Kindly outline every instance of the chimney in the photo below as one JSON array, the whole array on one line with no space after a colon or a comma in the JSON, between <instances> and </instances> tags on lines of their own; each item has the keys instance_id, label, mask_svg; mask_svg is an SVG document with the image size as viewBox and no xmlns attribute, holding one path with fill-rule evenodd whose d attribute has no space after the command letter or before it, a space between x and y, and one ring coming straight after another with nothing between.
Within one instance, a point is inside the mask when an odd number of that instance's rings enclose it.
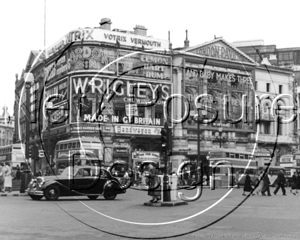
<instances>
[{"instance_id":1,"label":"chimney","mask_svg":"<svg viewBox=\"0 0 300 240\"><path fill-rule=\"evenodd\" d=\"M186 30L186 38L184 42L184 47L187 48L189 47L188 32L188 30Z\"/></svg>"},{"instance_id":2,"label":"chimney","mask_svg":"<svg viewBox=\"0 0 300 240\"><path fill-rule=\"evenodd\" d=\"M103 29L107 30L111 30L111 25L112 23L110 18L102 18L99 24L100 24L100 28Z\"/></svg>"},{"instance_id":3,"label":"chimney","mask_svg":"<svg viewBox=\"0 0 300 240\"><path fill-rule=\"evenodd\" d=\"M144 26L140 25L136 25L136 27L134 29L134 34L143 36L147 36L147 30Z\"/></svg>"}]
</instances>

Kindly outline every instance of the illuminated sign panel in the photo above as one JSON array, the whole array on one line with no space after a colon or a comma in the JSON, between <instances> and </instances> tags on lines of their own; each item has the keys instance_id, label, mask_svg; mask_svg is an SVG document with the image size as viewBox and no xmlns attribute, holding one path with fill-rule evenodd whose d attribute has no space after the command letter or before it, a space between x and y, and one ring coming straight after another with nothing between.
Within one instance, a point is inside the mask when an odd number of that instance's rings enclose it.
<instances>
[{"instance_id":1,"label":"illuminated sign panel","mask_svg":"<svg viewBox=\"0 0 300 240\"><path fill-rule=\"evenodd\" d=\"M64 55L60 57L57 61L53 61L45 67L45 79L48 85L51 82L53 82L66 74L69 68L69 65L67 60L67 56L65 53Z\"/></svg>"},{"instance_id":2,"label":"illuminated sign panel","mask_svg":"<svg viewBox=\"0 0 300 240\"><path fill-rule=\"evenodd\" d=\"M121 125L123 126L115 126L115 133L122 134L128 134L133 135L131 134L140 135L160 135L161 128L159 127L143 127L131 126L127 126Z\"/></svg>"},{"instance_id":3,"label":"illuminated sign panel","mask_svg":"<svg viewBox=\"0 0 300 240\"><path fill-rule=\"evenodd\" d=\"M122 45L134 47L142 47L142 46L146 49L160 49L164 50L169 48L169 41L143 36L138 35L106 30L97 28L86 28L84 29L79 29L71 31L67 34L46 50L46 56L48 57L63 48L67 43L83 41L95 41L102 42L115 43L118 41Z\"/></svg>"},{"instance_id":4,"label":"illuminated sign panel","mask_svg":"<svg viewBox=\"0 0 300 240\"><path fill-rule=\"evenodd\" d=\"M194 113L198 112L194 104L194 99L201 94L207 89L208 97L202 99L201 102L202 106L208 106L207 118L211 120L218 110L218 117L211 125L216 127L237 128L248 130L252 130L254 126L252 116L254 113L254 108L252 107L254 103L254 92L252 82L253 81L252 74L248 72L237 71L236 69L220 68L221 67L215 68L212 66L206 66L203 68L191 68L187 67L185 71L185 93L191 103L191 109ZM239 123L232 124L224 118L224 112L225 106L228 118L233 120L241 117L244 107L244 120L247 119L247 124ZM243 95L247 97L247 103L243 103Z\"/></svg>"},{"instance_id":5,"label":"illuminated sign panel","mask_svg":"<svg viewBox=\"0 0 300 240\"><path fill-rule=\"evenodd\" d=\"M125 75L136 76L155 79L162 80L171 80L171 67L172 63L171 61L171 57L169 57L158 55L142 53L138 53L122 59L118 62L118 75ZM126 56L132 52L129 51L120 51L120 57Z\"/></svg>"},{"instance_id":6,"label":"illuminated sign panel","mask_svg":"<svg viewBox=\"0 0 300 240\"><path fill-rule=\"evenodd\" d=\"M69 67L70 71L83 70L99 70L103 68L113 61L117 59L117 50L113 49L106 48L102 48L97 46L77 46L79 47L71 48L69 51ZM116 63L110 65L103 71L110 71L116 73Z\"/></svg>"},{"instance_id":7,"label":"illuminated sign panel","mask_svg":"<svg viewBox=\"0 0 300 240\"><path fill-rule=\"evenodd\" d=\"M161 118L154 118L148 116L154 116L156 111L157 107L161 107L170 94L171 88L171 84L164 84L154 81L150 82L146 82L130 80L108 76L95 77L94 75L75 75L70 77L71 95L71 122L75 122L79 120L81 122L87 122L120 123L124 123L140 125L163 125ZM156 96L159 96L158 101L150 107L150 103L156 99ZM128 108L133 108L134 114L131 113ZM84 94L86 98L80 98ZM129 102L132 106L128 107ZM81 111L79 108L79 103L81 107Z\"/></svg>"}]
</instances>

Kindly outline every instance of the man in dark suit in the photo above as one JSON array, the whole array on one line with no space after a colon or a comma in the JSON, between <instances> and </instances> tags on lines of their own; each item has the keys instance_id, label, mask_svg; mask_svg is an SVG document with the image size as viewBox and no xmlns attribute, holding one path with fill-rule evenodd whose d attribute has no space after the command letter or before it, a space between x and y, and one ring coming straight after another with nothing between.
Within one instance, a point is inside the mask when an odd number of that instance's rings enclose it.
<instances>
[{"instance_id":1,"label":"man in dark suit","mask_svg":"<svg viewBox=\"0 0 300 240\"><path fill-rule=\"evenodd\" d=\"M270 180L268 176L268 172L266 172L264 177L263 180L263 188L261 192L263 196L266 196L265 192L269 193L268 194L268 196L271 196L270 191L269 184L270 186Z\"/></svg>"},{"instance_id":2,"label":"man in dark suit","mask_svg":"<svg viewBox=\"0 0 300 240\"><path fill-rule=\"evenodd\" d=\"M275 196L278 191L280 187L281 188L283 195L286 196L286 192L285 187L286 180L282 170L281 169L277 176L277 183L278 185L274 192Z\"/></svg>"}]
</instances>

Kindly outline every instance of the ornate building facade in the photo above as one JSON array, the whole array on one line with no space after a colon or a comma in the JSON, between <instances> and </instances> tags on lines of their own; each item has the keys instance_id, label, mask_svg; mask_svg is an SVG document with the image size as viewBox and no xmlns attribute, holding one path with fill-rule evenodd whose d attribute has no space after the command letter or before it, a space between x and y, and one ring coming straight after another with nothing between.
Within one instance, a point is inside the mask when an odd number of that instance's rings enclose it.
<instances>
[{"instance_id":1,"label":"ornate building facade","mask_svg":"<svg viewBox=\"0 0 300 240\"><path fill-rule=\"evenodd\" d=\"M292 104L293 100L289 98L283 99L272 104L277 95L277 89L293 95L294 78L291 71L275 67L266 68L264 64L259 63L221 37L205 43L190 47L187 38L183 49L172 49L169 41L147 36L147 28L138 25L131 31L116 29L111 30L111 19L101 19L100 27L79 29L69 32L54 44L36 62L37 52L31 51L24 74L30 71L34 77L34 82L29 93L31 99L20 98L22 107L27 100L30 108L29 142L33 150L36 168L43 168L55 161L54 149L58 141L78 137L96 137L104 144L100 158L106 166L117 160L122 160L134 166L139 156L147 156L141 152L147 152L164 166L161 142L161 129L164 125L167 116L179 120L172 123L173 135L172 155L170 161L171 169L175 169L185 160L196 161L199 151L197 144L200 137L200 150L206 152L215 149L229 149L233 152L250 152L254 149L261 158L260 165L265 165L264 150L270 148L273 141L277 140L281 149L295 143L295 123L278 126L269 107ZM20 123L15 130L26 136L25 115L20 112ZM20 92L24 84L24 75L16 83L16 92ZM44 150L46 157L41 158L36 155L39 150ZM287 117L291 112L280 112L282 118ZM196 118L202 121L199 132ZM266 93L270 96L260 99L260 96ZM170 105L166 101L171 98ZM15 112L19 111L16 104ZM280 129L277 135L275 129ZM265 159L271 159L269 154Z\"/></svg>"}]
</instances>

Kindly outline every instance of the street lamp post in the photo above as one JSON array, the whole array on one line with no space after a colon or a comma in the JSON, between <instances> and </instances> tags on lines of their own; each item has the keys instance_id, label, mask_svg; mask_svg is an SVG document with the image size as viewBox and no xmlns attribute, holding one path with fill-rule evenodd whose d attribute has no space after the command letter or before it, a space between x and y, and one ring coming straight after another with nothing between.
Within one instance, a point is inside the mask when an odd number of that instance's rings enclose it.
<instances>
[{"instance_id":1,"label":"street lamp post","mask_svg":"<svg viewBox=\"0 0 300 240\"><path fill-rule=\"evenodd\" d=\"M198 170L200 159L200 108L197 108L198 117L197 120L197 154L198 152L197 157L197 165L196 170L197 172L196 177L197 175L197 180L200 180L198 176L199 175L198 172L199 174Z\"/></svg>"},{"instance_id":2,"label":"street lamp post","mask_svg":"<svg viewBox=\"0 0 300 240\"><path fill-rule=\"evenodd\" d=\"M50 146L50 132L51 134L50 122L48 122L48 138L47 142L48 148L49 164L49 166L52 162L51 163L51 158L50 153L51 155Z\"/></svg>"},{"instance_id":3,"label":"street lamp post","mask_svg":"<svg viewBox=\"0 0 300 240\"><path fill-rule=\"evenodd\" d=\"M197 158L196 171L197 175L196 173L197 180L200 180L198 176L199 176L199 163L201 162L200 157L200 113L201 107L199 106L197 106ZM203 109L202 110L202 116L205 118L207 114L207 110ZM201 163L201 174L203 170L203 165Z\"/></svg>"},{"instance_id":4,"label":"street lamp post","mask_svg":"<svg viewBox=\"0 0 300 240\"><path fill-rule=\"evenodd\" d=\"M51 163L51 158L50 153L51 155L50 146L50 142L51 126L51 121L49 111L47 111L48 115L48 123L47 127L48 133L47 145L48 151L47 150L48 154L49 164L50 166L52 162ZM47 105L47 110L51 110L53 107L53 102L48 102Z\"/></svg>"},{"instance_id":5,"label":"street lamp post","mask_svg":"<svg viewBox=\"0 0 300 240\"><path fill-rule=\"evenodd\" d=\"M25 119L26 117L25 135L25 143L26 141L25 150L25 156L27 160L27 164L29 161L29 130L31 118L30 113L31 108L30 107L30 90L31 86L34 81L34 77L32 73L25 73L25 79L26 97L26 106L28 109L26 110L26 114Z\"/></svg>"}]
</instances>

